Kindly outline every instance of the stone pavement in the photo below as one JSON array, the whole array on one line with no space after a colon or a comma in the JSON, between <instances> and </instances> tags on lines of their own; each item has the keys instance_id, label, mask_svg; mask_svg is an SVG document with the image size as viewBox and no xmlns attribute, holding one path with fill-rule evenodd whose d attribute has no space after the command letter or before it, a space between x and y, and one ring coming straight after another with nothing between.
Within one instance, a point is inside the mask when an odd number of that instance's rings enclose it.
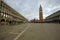
<instances>
[{"instance_id":1,"label":"stone pavement","mask_svg":"<svg viewBox=\"0 0 60 40\"><path fill-rule=\"evenodd\" d=\"M47 23L49 24L45 23L40 24L42 23L25 23L27 24L14 25L15 26L11 25L0 26L0 40L60 40L60 24L55 24L49 23L51 24Z\"/></svg>"}]
</instances>

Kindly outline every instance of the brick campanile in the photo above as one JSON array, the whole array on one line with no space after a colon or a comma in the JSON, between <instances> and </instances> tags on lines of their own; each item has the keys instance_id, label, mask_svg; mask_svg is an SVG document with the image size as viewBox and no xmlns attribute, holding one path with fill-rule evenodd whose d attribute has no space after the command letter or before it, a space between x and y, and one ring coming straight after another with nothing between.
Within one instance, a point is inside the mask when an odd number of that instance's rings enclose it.
<instances>
[{"instance_id":1,"label":"brick campanile","mask_svg":"<svg viewBox=\"0 0 60 40\"><path fill-rule=\"evenodd\" d=\"M40 4L39 13L39 17L40 23L43 23L43 17L42 6Z\"/></svg>"}]
</instances>

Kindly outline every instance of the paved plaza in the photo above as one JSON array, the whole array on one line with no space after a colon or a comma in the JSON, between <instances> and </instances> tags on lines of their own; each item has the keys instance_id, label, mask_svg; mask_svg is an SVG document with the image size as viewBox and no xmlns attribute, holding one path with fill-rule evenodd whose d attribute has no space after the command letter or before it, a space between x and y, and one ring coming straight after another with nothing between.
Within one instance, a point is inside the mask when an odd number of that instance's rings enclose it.
<instances>
[{"instance_id":1,"label":"paved plaza","mask_svg":"<svg viewBox=\"0 0 60 40\"><path fill-rule=\"evenodd\" d=\"M11 25L5 25L1 26L0 24L0 40L60 40L60 24L46 23L25 23L25 24Z\"/></svg>"}]
</instances>

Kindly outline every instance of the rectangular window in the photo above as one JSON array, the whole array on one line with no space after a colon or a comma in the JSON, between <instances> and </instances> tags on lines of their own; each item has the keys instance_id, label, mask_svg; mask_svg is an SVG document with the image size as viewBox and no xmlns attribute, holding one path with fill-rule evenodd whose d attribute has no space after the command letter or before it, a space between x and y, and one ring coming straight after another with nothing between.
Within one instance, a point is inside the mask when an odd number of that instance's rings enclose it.
<instances>
[{"instance_id":1,"label":"rectangular window","mask_svg":"<svg viewBox=\"0 0 60 40\"><path fill-rule=\"evenodd\" d=\"M1 0L0 2L0 10L1 8Z\"/></svg>"}]
</instances>

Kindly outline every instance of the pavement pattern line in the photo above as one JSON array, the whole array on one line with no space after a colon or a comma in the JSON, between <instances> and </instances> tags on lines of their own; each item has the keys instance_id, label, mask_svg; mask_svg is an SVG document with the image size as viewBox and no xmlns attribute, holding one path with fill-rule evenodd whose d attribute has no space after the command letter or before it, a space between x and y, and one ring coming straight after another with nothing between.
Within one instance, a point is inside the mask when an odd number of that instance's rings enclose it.
<instances>
[{"instance_id":1,"label":"pavement pattern line","mask_svg":"<svg viewBox=\"0 0 60 40\"><path fill-rule=\"evenodd\" d=\"M8 32L11 34L20 34L18 33Z\"/></svg>"},{"instance_id":2,"label":"pavement pattern line","mask_svg":"<svg viewBox=\"0 0 60 40\"><path fill-rule=\"evenodd\" d=\"M23 32L22 30L22 32L18 34L16 38L14 38L14 40L18 40L19 36L20 38L22 34L30 27L29 24L28 25L24 30Z\"/></svg>"}]
</instances>

